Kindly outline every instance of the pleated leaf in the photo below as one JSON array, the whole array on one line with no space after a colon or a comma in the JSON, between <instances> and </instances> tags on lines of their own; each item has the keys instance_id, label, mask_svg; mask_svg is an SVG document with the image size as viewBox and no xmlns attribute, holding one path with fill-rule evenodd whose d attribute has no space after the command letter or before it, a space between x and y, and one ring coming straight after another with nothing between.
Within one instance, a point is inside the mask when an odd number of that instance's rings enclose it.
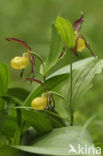
<instances>
[{"instance_id":1,"label":"pleated leaf","mask_svg":"<svg viewBox=\"0 0 103 156\"><path fill-rule=\"evenodd\" d=\"M75 45L75 38L76 38L74 34L73 26L72 25L68 20L63 18L63 17L58 16L56 20L56 21L55 25L57 29L59 34L64 42L69 48L73 48Z\"/></svg>"},{"instance_id":2,"label":"pleated leaf","mask_svg":"<svg viewBox=\"0 0 103 156\"><path fill-rule=\"evenodd\" d=\"M82 135L81 136L82 128L78 126L69 126L71 127L66 127L54 129L53 131L47 134L42 137L38 138L32 145L33 146L15 146L15 148L20 149L20 150L32 153L48 155L52 155L56 156L56 155L60 156L79 155L78 150L78 146L85 147L85 145L89 146L89 147L93 145L92 139L88 131L84 131L86 132ZM73 152L69 151L72 144L73 148L74 146L75 151ZM92 152L91 151L91 156L93 156Z\"/></svg>"},{"instance_id":3,"label":"pleated leaf","mask_svg":"<svg viewBox=\"0 0 103 156\"><path fill-rule=\"evenodd\" d=\"M59 34L58 33L56 28L54 24L52 24L52 28L51 43L50 50L47 58L44 64L45 64L45 73L43 70L41 65L40 73L44 75L46 75L49 70L59 61L59 58L62 52L64 45L64 44Z\"/></svg>"},{"instance_id":4,"label":"pleated leaf","mask_svg":"<svg viewBox=\"0 0 103 156\"><path fill-rule=\"evenodd\" d=\"M0 63L0 97L3 96L5 96L7 92L8 88L8 85L10 76L9 69L7 65L3 63Z\"/></svg>"}]
</instances>

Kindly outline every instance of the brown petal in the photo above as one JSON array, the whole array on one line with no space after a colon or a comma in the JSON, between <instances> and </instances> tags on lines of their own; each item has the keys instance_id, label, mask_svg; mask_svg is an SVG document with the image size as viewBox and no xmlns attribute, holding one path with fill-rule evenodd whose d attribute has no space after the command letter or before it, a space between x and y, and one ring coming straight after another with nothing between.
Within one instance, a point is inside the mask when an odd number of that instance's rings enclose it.
<instances>
[{"instance_id":1,"label":"brown petal","mask_svg":"<svg viewBox=\"0 0 103 156\"><path fill-rule=\"evenodd\" d=\"M78 31L77 32L81 29L81 25L84 20L84 16L82 11L81 13L81 17L78 19L73 23L74 31Z\"/></svg>"},{"instance_id":2,"label":"brown petal","mask_svg":"<svg viewBox=\"0 0 103 156\"><path fill-rule=\"evenodd\" d=\"M75 46L72 50L72 51L76 57L77 56L79 59L79 55L78 55L76 47Z\"/></svg>"},{"instance_id":3,"label":"brown petal","mask_svg":"<svg viewBox=\"0 0 103 156\"><path fill-rule=\"evenodd\" d=\"M96 57L90 46L87 42L85 42L86 46L90 51L93 57L94 55L95 59Z\"/></svg>"},{"instance_id":4,"label":"brown petal","mask_svg":"<svg viewBox=\"0 0 103 156\"><path fill-rule=\"evenodd\" d=\"M22 78L24 71L24 69L22 69L20 73L20 80Z\"/></svg>"},{"instance_id":5,"label":"brown petal","mask_svg":"<svg viewBox=\"0 0 103 156\"><path fill-rule=\"evenodd\" d=\"M82 35L80 35L82 39L84 39L86 47L89 49L92 55L92 56L96 58L96 57L93 51L92 50L90 45L89 44Z\"/></svg>"},{"instance_id":6,"label":"brown petal","mask_svg":"<svg viewBox=\"0 0 103 156\"><path fill-rule=\"evenodd\" d=\"M30 53L30 58L31 66L31 70L30 74L32 74L33 72L33 76L34 78L34 71L35 61L35 57L31 54Z\"/></svg>"},{"instance_id":7,"label":"brown petal","mask_svg":"<svg viewBox=\"0 0 103 156\"><path fill-rule=\"evenodd\" d=\"M25 41L14 38L6 38L6 40L11 41L17 42L18 43L25 47L26 49L31 50L31 49L27 44Z\"/></svg>"},{"instance_id":8,"label":"brown petal","mask_svg":"<svg viewBox=\"0 0 103 156\"><path fill-rule=\"evenodd\" d=\"M65 53L65 47L63 47L63 49L59 57L60 60L64 55Z\"/></svg>"}]
</instances>

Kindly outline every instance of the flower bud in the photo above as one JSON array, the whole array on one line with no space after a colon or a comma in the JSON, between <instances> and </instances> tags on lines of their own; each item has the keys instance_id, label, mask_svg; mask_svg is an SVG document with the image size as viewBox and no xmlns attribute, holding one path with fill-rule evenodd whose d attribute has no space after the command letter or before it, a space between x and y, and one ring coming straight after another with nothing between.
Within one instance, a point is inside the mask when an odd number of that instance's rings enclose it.
<instances>
[{"instance_id":1,"label":"flower bud","mask_svg":"<svg viewBox=\"0 0 103 156\"><path fill-rule=\"evenodd\" d=\"M83 38L79 37L77 41L77 51L81 52L86 46L85 42Z\"/></svg>"},{"instance_id":2,"label":"flower bud","mask_svg":"<svg viewBox=\"0 0 103 156\"><path fill-rule=\"evenodd\" d=\"M47 96L43 96L45 97L38 97L32 100L31 105L31 107L35 109L36 110L44 110L46 108L47 104Z\"/></svg>"},{"instance_id":3,"label":"flower bud","mask_svg":"<svg viewBox=\"0 0 103 156\"><path fill-rule=\"evenodd\" d=\"M10 61L10 64L13 69L23 69L27 67L29 65L30 61L30 55L27 51L26 53L23 53L25 54L21 57L18 56L14 58Z\"/></svg>"}]
</instances>

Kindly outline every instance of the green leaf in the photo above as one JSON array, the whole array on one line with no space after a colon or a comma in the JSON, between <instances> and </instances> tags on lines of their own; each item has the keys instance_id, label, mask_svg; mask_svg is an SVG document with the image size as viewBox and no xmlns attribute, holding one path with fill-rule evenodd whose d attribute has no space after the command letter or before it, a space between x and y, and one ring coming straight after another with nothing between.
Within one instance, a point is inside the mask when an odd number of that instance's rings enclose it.
<instances>
[{"instance_id":1,"label":"green leaf","mask_svg":"<svg viewBox=\"0 0 103 156\"><path fill-rule=\"evenodd\" d=\"M93 59L95 58L91 57L86 59L73 63L73 99L72 101L74 106L75 104L78 105L80 103L84 96L87 92L92 86L93 84L92 85L92 80L93 80L96 74L100 74L102 72L103 66L103 59L97 59L99 58ZM50 79L54 77L56 78L57 76L60 77L61 75L70 74L70 65L68 65L60 69L51 75L50 75L48 79ZM68 79L67 82L65 81L64 85L62 83L61 87L63 85L63 87L61 88L65 88L63 89L61 89L57 88L59 89L59 93L63 95L64 95L64 96L69 102L67 91L68 93L67 88L70 88L70 84ZM65 91L66 89L66 93ZM68 102L67 104L69 104Z\"/></svg>"},{"instance_id":2,"label":"green leaf","mask_svg":"<svg viewBox=\"0 0 103 156\"><path fill-rule=\"evenodd\" d=\"M25 153L19 150L13 148L9 146L4 146L0 147L0 155L3 156L15 156L13 155L18 156L25 156Z\"/></svg>"},{"instance_id":3,"label":"green leaf","mask_svg":"<svg viewBox=\"0 0 103 156\"><path fill-rule=\"evenodd\" d=\"M59 34L64 42L69 48L73 48L75 44L75 42L76 36L75 38L73 27L71 23L67 20L59 16L58 16L56 20L56 21L55 25L57 29Z\"/></svg>"},{"instance_id":4,"label":"green leaf","mask_svg":"<svg viewBox=\"0 0 103 156\"><path fill-rule=\"evenodd\" d=\"M2 100L2 104L4 100L7 101L8 101L8 108L11 103L21 105L23 105L23 103L26 98L29 94L30 93L26 90L22 88L17 88L18 87L14 88L9 88L7 94L7 96L0 100ZM5 121L3 130L3 134L10 137L13 137L16 130L16 111L13 107L12 109L7 117Z\"/></svg>"},{"instance_id":5,"label":"green leaf","mask_svg":"<svg viewBox=\"0 0 103 156\"><path fill-rule=\"evenodd\" d=\"M8 115L5 121L3 130L3 134L8 137L11 138L13 137L16 130L16 117L9 115Z\"/></svg>"},{"instance_id":6,"label":"green leaf","mask_svg":"<svg viewBox=\"0 0 103 156\"><path fill-rule=\"evenodd\" d=\"M61 41L61 37L60 37L54 24L52 24L52 33L51 42L50 51L48 56L45 62L45 72L43 73L42 65L40 71L43 75L46 75L49 70L59 61L59 56L61 55L63 48L64 44L62 40Z\"/></svg>"},{"instance_id":7,"label":"green leaf","mask_svg":"<svg viewBox=\"0 0 103 156\"><path fill-rule=\"evenodd\" d=\"M0 145L2 145L4 141L3 140L3 130L5 122L9 112L10 112L10 110L12 106L9 104L8 104L5 109L4 108L0 114Z\"/></svg>"},{"instance_id":8,"label":"green leaf","mask_svg":"<svg viewBox=\"0 0 103 156\"><path fill-rule=\"evenodd\" d=\"M78 70L88 63L95 59L94 57L91 57L84 59L73 63L72 66L73 71L76 70ZM70 74L70 65L67 65L63 67L58 70L49 76L48 79L54 77L54 76L58 76L64 74Z\"/></svg>"},{"instance_id":9,"label":"green leaf","mask_svg":"<svg viewBox=\"0 0 103 156\"><path fill-rule=\"evenodd\" d=\"M61 127L63 126L61 122L60 121L56 121L58 122L52 120L52 117L48 117L50 116L45 113L39 112L32 110L25 109L21 109L22 117L22 122L25 123L24 127L22 129L23 132L27 129L32 126L33 127L37 130L39 134L47 132L52 130L54 125L54 127L58 126L56 127ZM8 115L7 119L6 120L4 125L3 134L7 135L5 136L13 137L16 129L16 117L12 115Z\"/></svg>"},{"instance_id":10,"label":"green leaf","mask_svg":"<svg viewBox=\"0 0 103 156\"><path fill-rule=\"evenodd\" d=\"M32 145L33 146L15 146L15 148L20 149L20 150L32 153L42 154L47 155L61 155L61 156L73 154L75 155L75 153L69 152L70 147L70 143L78 152L78 145L80 144L83 148L86 145L90 147L93 143L90 134L89 135L88 131L85 131L84 135L81 136L81 134L82 128L77 126L69 126L71 127L66 127L54 129L53 131L37 139ZM79 155L78 153L76 154ZM92 154L90 155L92 156Z\"/></svg>"},{"instance_id":11,"label":"green leaf","mask_svg":"<svg viewBox=\"0 0 103 156\"><path fill-rule=\"evenodd\" d=\"M103 66L103 60L101 59L97 59L99 58L91 60L89 63L87 63L79 69L75 70L73 73L73 88L72 99L72 103L73 105L77 104L76 105L80 104L83 99L84 96L87 92L93 85L92 81L94 78L96 74L100 74L102 72Z\"/></svg>"},{"instance_id":12,"label":"green leaf","mask_svg":"<svg viewBox=\"0 0 103 156\"><path fill-rule=\"evenodd\" d=\"M38 132L42 133L47 132L53 129L53 126L51 120L48 120L50 119L46 117L46 115L38 111L30 110L23 109L22 112L23 121L27 122L25 123L27 124L34 127Z\"/></svg>"},{"instance_id":13,"label":"green leaf","mask_svg":"<svg viewBox=\"0 0 103 156\"><path fill-rule=\"evenodd\" d=\"M15 105L12 109L12 112L8 115L4 125L3 133L6 134L8 135L6 136L10 136L14 135L16 122L16 110L20 110L22 115L22 122L25 122L25 126L21 129L25 130L24 129L29 127L30 126L34 127L39 133L42 133L47 132L53 129L53 127L61 127L63 126L62 119L54 115L50 114L46 112L43 112L31 110L25 107L25 109L22 105L20 101L12 97L9 97L8 95L8 99L10 99L10 103L11 102L22 107L18 108L20 107L15 107Z\"/></svg>"},{"instance_id":14,"label":"green leaf","mask_svg":"<svg viewBox=\"0 0 103 156\"><path fill-rule=\"evenodd\" d=\"M3 96L5 96L7 92L8 88L8 85L10 77L9 69L7 65L2 63L0 63L0 97Z\"/></svg>"},{"instance_id":15,"label":"green leaf","mask_svg":"<svg viewBox=\"0 0 103 156\"><path fill-rule=\"evenodd\" d=\"M11 105L7 105L7 106L0 115L0 132L1 132L4 125L4 123L9 112L11 108Z\"/></svg>"},{"instance_id":16,"label":"green leaf","mask_svg":"<svg viewBox=\"0 0 103 156\"><path fill-rule=\"evenodd\" d=\"M61 118L60 118L53 113L49 113L49 111L45 112L47 111L39 111L31 110L27 108L28 109L24 108L20 110L22 111L22 113L23 121L27 121L25 122L27 123L31 126L32 125L38 132L43 133L49 131L53 129L53 127L61 127L63 126L63 122L62 122Z\"/></svg>"},{"instance_id":17,"label":"green leaf","mask_svg":"<svg viewBox=\"0 0 103 156\"><path fill-rule=\"evenodd\" d=\"M7 93L8 95L16 98L24 102L24 101L27 97L29 95L29 91L28 91L23 88L13 87L15 88L9 88Z\"/></svg>"},{"instance_id":18,"label":"green leaf","mask_svg":"<svg viewBox=\"0 0 103 156\"><path fill-rule=\"evenodd\" d=\"M55 24L52 24L52 32L51 45L49 54L45 62L45 73L42 67L41 65L40 72L40 73L44 75L45 76L50 69L59 61L59 58L63 50L65 44L70 48L74 47L75 43L75 37L72 24L67 20L63 18L58 16Z\"/></svg>"}]
</instances>

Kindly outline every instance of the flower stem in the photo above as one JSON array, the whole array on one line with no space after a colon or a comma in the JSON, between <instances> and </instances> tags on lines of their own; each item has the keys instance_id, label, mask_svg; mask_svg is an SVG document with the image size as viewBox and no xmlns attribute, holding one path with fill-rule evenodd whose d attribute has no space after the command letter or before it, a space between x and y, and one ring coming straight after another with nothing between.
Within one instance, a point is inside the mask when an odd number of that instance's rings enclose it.
<instances>
[{"instance_id":1,"label":"flower stem","mask_svg":"<svg viewBox=\"0 0 103 156\"><path fill-rule=\"evenodd\" d=\"M63 100L64 100L65 103L66 101L66 100L63 95L60 94L54 91L47 91L49 92L44 94L51 94L57 96Z\"/></svg>"},{"instance_id":2,"label":"flower stem","mask_svg":"<svg viewBox=\"0 0 103 156\"><path fill-rule=\"evenodd\" d=\"M19 109L16 110L17 116L17 124L16 131L13 142L12 144L15 145L19 145L20 143L21 132L22 128L21 115L21 110ZM18 104L17 106L19 106Z\"/></svg>"},{"instance_id":3,"label":"flower stem","mask_svg":"<svg viewBox=\"0 0 103 156\"><path fill-rule=\"evenodd\" d=\"M70 124L72 127L73 123L73 114L72 101L72 51L70 49Z\"/></svg>"},{"instance_id":4,"label":"flower stem","mask_svg":"<svg viewBox=\"0 0 103 156\"><path fill-rule=\"evenodd\" d=\"M32 54L39 59L41 63L43 68L43 72L45 72L45 68L44 63L42 57L38 54L34 52L31 51Z\"/></svg>"},{"instance_id":5,"label":"flower stem","mask_svg":"<svg viewBox=\"0 0 103 156\"><path fill-rule=\"evenodd\" d=\"M4 125L5 121L10 110L12 106L9 104L8 103L6 109L4 105L2 112L1 110L1 112L0 125L0 145L2 145L2 132Z\"/></svg>"}]
</instances>

